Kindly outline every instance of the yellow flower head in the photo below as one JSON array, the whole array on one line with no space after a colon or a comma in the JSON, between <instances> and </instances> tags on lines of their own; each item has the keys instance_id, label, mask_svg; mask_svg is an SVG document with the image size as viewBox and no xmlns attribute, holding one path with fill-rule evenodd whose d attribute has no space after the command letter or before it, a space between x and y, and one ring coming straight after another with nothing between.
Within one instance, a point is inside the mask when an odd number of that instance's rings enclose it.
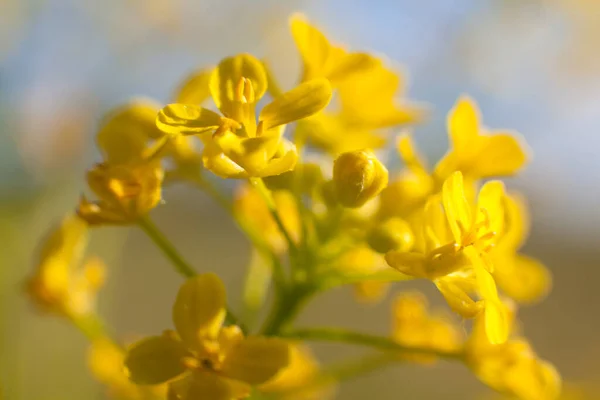
<instances>
[{"instance_id":1,"label":"yellow flower head","mask_svg":"<svg viewBox=\"0 0 600 400\"><path fill-rule=\"evenodd\" d=\"M411 347L449 352L460 350L463 340L459 327L454 324L443 314L429 314L427 308L427 299L420 293L402 293L396 299L393 306L393 339L404 346ZM421 362L428 362L435 361L435 356L409 355L410 359Z\"/></svg>"},{"instance_id":2,"label":"yellow flower head","mask_svg":"<svg viewBox=\"0 0 600 400\"><path fill-rule=\"evenodd\" d=\"M134 163L139 163L147 157L149 140L158 139L163 135L157 128L154 121L159 108L153 101L145 100L136 100L114 110L105 117L105 122L100 128L96 136L96 142L103 155L104 161L109 164L114 165Z\"/></svg>"},{"instance_id":3,"label":"yellow flower head","mask_svg":"<svg viewBox=\"0 0 600 400\"><path fill-rule=\"evenodd\" d=\"M225 59L211 73L209 87L212 99L223 115L194 104L171 104L161 110L157 118L157 126L167 134L176 135L202 134L205 142L203 157L205 167L221 177L230 178L262 177L281 174L294 168L297 158L297 152L294 145L282 137L285 124L305 118L321 110L328 104L331 97L331 86L326 79L317 79L305 82L293 89L277 97L263 108L257 118L255 107L267 90L268 80L264 66L259 60L248 54L243 54Z\"/></svg>"},{"instance_id":4,"label":"yellow flower head","mask_svg":"<svg viewBox=\"0 0 600 400\"><path fill-rule=\"evenodd\" d=\"M287 242L278 227L263 198L254 188L249 185L244 185L239 190L234 201L234 209L237 215L247 223L250 228L266 240L275 252L281 253L287 250ZM295 241L298 241L300 234L300 218L295 201L292 194L286 191L273 191L272 196L283 223L287 231Z\"/></svg>"},{"instance_id":5,"label":"yellow flower head","mask_svg":"<svg viewBox=\"0 0 600 400\"><path fill-rule=\"evenodd\" d=\"M493 274L498 285L506 295L521 303L529 303L537 301L544 297L550 290L552 279L551 274L541 262L532 258L518 253L519 249L522 245L529 229L529 224L527 210L523 200L517 196L505 196L506 222L504 232L490 254L495 267Z\"/></svg>"},{"instance_id":6,"label":"yellow flower head","mask_svg":"<svg viewBox=\"0 0 600 400\"><path fill-rule=\"evenodd\" d=\"M436 167L435 175L438 180L442 181L455 171L461 171L469 180L489 177L513 175L521 169L527 161L527 149L520 138L516 133L500 132L493 131L489 133L480 125L480 113L474 101L465 96L459 98L453 110L448 115L448 128L451 145L451 149Z\"/></svg>"},{"instance_id":7,"label":"yellow flower head","mask_svg":"<svg viewBox=\"0 0 600 400\"><path fill-rule=\"evenodd\" d=\"M561 381L560 376L552 364L539 359L527 341L520 338L514 338L504 343L495 345L490 342L486 332L486 324L485 317L481 316L476 319L471 336L467 342L466 349L467 363L480 380L497 391L525 400L552 400L557 399L560 393Z\"/></svg>"},{"instance_id":8,"label":"yellow flower head","mask_svg":"<svg viewBox=\"0 0 600 400\"><path fill-rule=\"evenodd\" d=\"M319 78L327 78L338 91L339 110L321 113L302 121L298 125L296 135L309 139L312 144L334 155L366 148L378 148L385 145L386 141L377 130L403 124L416 122L422 118L422 111L416 107L396 102L396 98L404 89L401 75L385 66L383 60L370 54L359 52L348 52L341 47L331 44L324 34L300 15L296 15L291 18L291 32L300 54L303 65L301 81Z\"/></svg>"},{"instance_id":9,"label":"yellow flower head","mask_svg":"<svg viewBox=\"0 0 600 400\"><path fill-rule=\"evenodd\" d=\"M86 246L88 226L86 222L76 216L68 216L62 221L61 225L48 236L42 250L38 264L33 276L27 282L27 290L29 295L43 310L70 315L83 315L93 311L97 292L104 282L104 266L100 260L95 258L90 259L80 266L81 259Z\"/></svg>"},{"instance_id":10,"label":"yellow flower head","mask_svg":"<svg viewBox=\"0 0 600 400\"><path fill-rule=\"evenodd\" d=\"M127 353L125 363L130 379L135 383L143 385L151 385L169 382L169 398L185 400L208 398L216 400L232 400L249 397L252 385L259 385L268 381L289 364L289 346L284 340L251 336L245 337L239 327L233 325L224 327L226 296L224 287L221 281L215 274L207 273L192 278L183 284L179 291L173 309L173 321L177 332L167 331L161 336L149 337L133 345Z\"/></svg>"},{"instance_id":11,"label":"yellow flower head","mask_svg":"<svg viewBox=\"0 0 600 400\"><path fill-rule=\"evenodd\" d=\"M392 251L386 254L386 259L389 265L406 274L418 277L432 279L453 309L465 317L473 317L483 310L487 322L486 328L491 341L501 343L506 340L507 332L503 311L498 295L495 282L491 274L493 268L488 254L497 237L497 233L502 229L504 187L498 182L488 182L481 189L475 208L467 201L461 173L456 172L447 179L443 186L442 198L443 212L439 205L439 196L433 196L425 207L423 218L423 230L424 252L414 252ZM482 300L478 302L474 301L469 294L474 292L478 293Z\"/></svg>"},{"instance_id":12,"label":"yellow flower head","mask_svg":"<svg viewBox=\"0 0 600 400\"><path fill-rule=\"evenodd\" d=\"M319 365L317 360L308 347L298 343L290 344L290 362L288 366L280 371L276 376L267 382L259 386L259 391L268 395L276 395L278 399L285 400L324 400L330 398L334 389L332 382L318 382L319 374Z\"/></svg>"},{"instance_id":13,"label":"yellow flower head","mask_svg":"<svg viewBox=\"0 0 600 400\"><path fill-rule=\"evenodd\" d=\"M133 384L126 375L123 366L125 354L121 348L107 338L100 338L93 341L88 352L88 366L94 377L100 382L108 388L109 395L119 399L128 400L150 400L158 397L163 398L166 394L166 385L162 385L150 387L144 387Z\"/></svg>"},{"instance_id":14,"label":"yellow flower head","mask_svg":"<svg viewBox=\"0 0 600 400\"><path fill-rule=\"evenodd\" d=\"M161 186L163 178L163 171L160 165L160 160L146 162L133 165L113 165L106 163L98 164L86 174L89 186L98 198L98 202L89 202L85 197L81 198L77 212L80 217L92 225L109 224L129 224L134 223L161 202Z\"/></svg>"},{"instance_id":15,"label":"yellow flower head","mask_svg":"<svg viewBox=\"0 0 600 400\"><path fill-rule=\"evenodd\" d=\"M385 166L377 159L373 153L367 150L362 150L342 154L335 160L333 170L333 181L335 190L339 203L346 207L354 208L362 206L369 200L378 195L386 186L388 182L388 172Z\"/></svg>"}]
</instances>

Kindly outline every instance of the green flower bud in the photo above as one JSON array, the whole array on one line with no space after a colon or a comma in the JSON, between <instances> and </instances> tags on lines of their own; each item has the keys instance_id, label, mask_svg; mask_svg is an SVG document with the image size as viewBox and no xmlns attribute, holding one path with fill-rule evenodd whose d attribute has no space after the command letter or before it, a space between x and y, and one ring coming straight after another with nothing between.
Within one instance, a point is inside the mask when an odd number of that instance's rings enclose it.
<instances>
[{"instance_id":1,"label":"green flower bud","mask_svg":"<svg viewBox=\"0 0 600 400\"><path fill-rule=\"evenodd\" d=\"M411 227L407 222L400 218L391 218L379 224L370 231L367 237L367 242L372 249L380 253L386 253L393 250L404 251L408 251L414 246L414 236Z\"/></svg>"},{"instance_id":2,"label":"green flower bud","mask_svg":"<svg viewBox=\"0 0 600 400\"><path fill-rule=\"evenodd\" d=\"M333 173L333 180L337 199L344 207L354 208L362 206L369 200L378 195L388 185L388 172L384 165L379 161L371 151L365 150L342 153L334 162Z\"/></svg>"}]
</instances>

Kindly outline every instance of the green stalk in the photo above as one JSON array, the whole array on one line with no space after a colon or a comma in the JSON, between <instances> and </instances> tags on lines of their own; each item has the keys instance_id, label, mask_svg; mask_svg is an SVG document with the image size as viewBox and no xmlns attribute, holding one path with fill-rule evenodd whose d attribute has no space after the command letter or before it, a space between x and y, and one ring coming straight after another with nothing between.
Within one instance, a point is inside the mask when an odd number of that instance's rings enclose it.
<instances>
[{"instance_id":1,"label":"green stalk","mask_svg":"<svg viewBox=\"0 0 600 400\"><path fill-rule=\"evenodd\" d=\"M366 346L401 353L429 355L452 360L461 360L465 357L462 352L453 352L417 347L406 346L385 337L378 336L346 330L341 328L311 328L307 329L302 329L280 332L279 335L287 338L314 341L320 341L344 343Z\"/></svg>"},{"instance_id":2,"label":"green stalk","mask_svg":"<svg viewBox=\"0 0 600 400\"><path fill-rule=\"evenodd\" d=\"M197 275L197 273L191 266L179 253L174 246L162 232L158 228L148 216L138 218L138 224L141 228L150 238L170 261L175 268L177 272L187 278L191 278ZM235 324L244 330L246 329L239 324L238 320L228 308L227 313L226 321L231 324Z\"/></svg>"}]
</instances>

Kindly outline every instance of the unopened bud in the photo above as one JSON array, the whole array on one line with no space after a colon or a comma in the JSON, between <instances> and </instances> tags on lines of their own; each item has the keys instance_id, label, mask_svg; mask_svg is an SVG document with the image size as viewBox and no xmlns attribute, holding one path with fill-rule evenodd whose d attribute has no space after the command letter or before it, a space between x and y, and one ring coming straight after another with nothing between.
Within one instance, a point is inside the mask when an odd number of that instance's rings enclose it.
<instances>
[{"instance_id":1,"label":"unopened bud","mask_svg":"<svg viewBox=\"0 0 600 400\"><path fill-rule=\"evenodd\" d=\"M386 253L393 250L404 251L409 251L412 247L414 243L414 236L411 227L407 222L400 218L391 218L379 224L370 231L367 237L367 242L372 249L380 253Z\"/></svg>"},{"instance_id":2,"label":"unopened bud","mask_svg":"<svg viewBox=\"0 0 600 400\"><path fill-rule=\"evenodd\" d=\"M333 180L337 199L343 206L353 208L360 207L368 201L376 196L387 186L388 180L388 172L384 165L378 160L372 152L365 150L343 153L335 160L333 170Z\"/></svg>"}]
</instances>

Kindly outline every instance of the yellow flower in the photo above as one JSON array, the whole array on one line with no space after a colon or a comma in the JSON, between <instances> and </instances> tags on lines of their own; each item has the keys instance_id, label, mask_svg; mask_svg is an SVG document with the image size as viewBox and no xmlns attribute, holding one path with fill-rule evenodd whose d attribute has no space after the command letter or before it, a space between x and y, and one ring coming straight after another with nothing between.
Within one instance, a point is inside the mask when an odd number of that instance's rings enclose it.
<instances>
[{"instance_id":1,"label":"yellow flower","mask_svg":"<svg viewBox=\"0 0 600 400\"><path fill-rule=\"evenodd\" d=\"M291 31L301 57L303 65L301 81L318 78L326 78L330 80L334 88L338 89L339 110L320 113L299 122L295 136L299 138L306 138L315 146L335 155L365 148L379 148L385 145L386 139L380 135L380 129L418 121L422 116L422 110L416 107L396 102L397 93L404 91L401 75L385 66L383 60L369 54L348 52L336 45L331 44L324 34L311 24L301 15L296 15L291 18Z\"/></svg>"},{"instance_id":2,"label":"yellow flower","mask_svg":"<svg viewBox=\"0 0 600 400\"><path fill-rule=\"evenodd\" d=\"M123 367L125 355L123 350L107 338L100 338L93 341L88 352L88 366L94 377L108 388L109 395L116 398L126 400L149 400L159 398L163 398L166 394L166 385L162 385L150 387L143 387L133 384L126 375Z\"/></svg>"},{"instance_id":3,"label":"yellow flower","mask_svg":"<svg viewBox=\"0 0 600 400\"><path fill-rule=\"evenodd\" d=\"M141 217L145 215L161 201L161 186L163 178L163 171L160 165L160 159L155 161L129 165L113 165L106 163L98 164L87 173L87 181L89 186L99 199L97 202L90 202L82 195L77 212L80 217L92 225L109 224L133 224Z\"/></svg>"},{"instance_id":4,"label":"yellow flower","mask_svg":"<svg viewBox=\"0 0 600 400\"><path fill-rule=\"evenodd\" d=\"M44 243L36 269L33 275L27 282L27 290L29 295L43 310L71 316L80 316L90 313L94 309L97 292L104 282L104 264L98 259L92 258L80 265L87 242L88 224L77 216L68 216L61 223L58 229L52 231Z\"/></svg>"},{"instance_id":5,"label":"yellow flower","mask_svg":"<svg viewBox=\"0 0 600 400\"><path fill-rule=\"evenodd\" d=\"M333 170L333 181L337 199L342 206L353 208L360 207L380 193L386 186L388 182L388 172L384 165L380 162L372 152L367 150L362 150L342 154L335 159Z\"/></svg>"},{"instance_id":6,"label":"yellow flower","mask_svg":"<svg viewBox=\"0 0 600 400\"><path fill-rule=\"evenodd\" d=\"M483 307L486 323L486 330L492 342L501 343L506 340L507 332L503 310L491 272L493 268L488 253L495 241L504 217L502 203L504 195L504 187L500 182L492 181L485 184L480 191L476 207L473 210L466 198L461 172L455 172L444 182L442 195L443 213L439 206L439 199L434 195L425 207L423 218L423 229L424 252L412 252L392 251L386 254L388 264L403 273L417 277L432 279L453 309L467 318L477 315ZM477 292L483 301L477 303L469 296L473 292ZM447 237L450 229L451 236Z\"/></svg>"},{"instance_id":7,"label":"yellow flower","mask_svg":"<svg viewBox=\"0 0 600 400\"><path fill-rule=\"evenodd\" d=\"M461 349L463 340L459 327L454 324L444 314L429 314L427 308L427 299L421 293L415 292L413 293L403 293L396 298L393 305L393 339L404 346L446 352L454 352ZM404 356L419 362L430 362L435 361L435 356L430 356L419 354Z\"/></svg>"},{"instance_id":8,"label":"yellow flower","mask_svg":"<svg viewBox=\"0 0 600 400\"><path fill-rule=\"evenodd\" d=\"M264 200L258 191L250 185L245 185L241 187L234 200L234 210L239 217L247 223L249 227L266 240L276 253L286 252L288 244L277 225L270 212ZM287 231L295 241L299 241L300 231L300 219L295 200L292 194L286 191L277 190L272 192L272 196L283 223Z\"/></svg>"},{"instance_id":9,"label":"yellow flower","mask_svg":"<svg viewBox=\"0 0 600 400\"><path fill-rule=\"evenodd\" d=\"M142 99L133 101L110 112L106 117L96 136L96 141L105 162L113 165L135 163L139 163L147 157L148 147L150 140L159 138L163 135L157 128L155 124L156 114L160 106L150 100Z\"/></svg>"},{"instance_id":10,"label":"yellow flower","mask_svg":"<svg viewBox=\"0 0 600 400\"><path fill-rule=\"evenodd\" d=\"M405 218L410 218L413 214L421 209L431 194L433 194L436 188L436 184L420 154L416 150L410 135L405 133L398 137L396 149L405 166L401 174L389 183L388 187L382 191L379 214L384 218L395 216Z\"/></svg>"},{"instance_id":11,"label":"yellow flower","mask_svg":"<svg viewBox=\"0 0 600 400\"><path fill-rule=\"evenodd\" d=\"M527 234L529 224L527 212L523 199L517 196L507 196L505 200L506 218L507 222L502 235L490 253L495 268L493 272L494 278L502 291L511 298L522 303L530 303L538 300L546 295L550 289L552 280L550 273L542 263L530 257L518 253L518 250L522 245Z\"/></svg>"},{"instance_id":12,"label":"yellow flower","mask_svg":"<svg viewBox=\"0 0 600 400\"><path fill-rule=\"evenodd\" d=\"M302 60L303 66L301 81L303 82L318 78L326 78L335 85L341 81L353 78L353 74L359 73L371 68L378 63L377 59L365 53L349 53L341 47L332 45L322 32L308 22L304 16L300 14L295 14L290 19L290 27L292 35L300 54Z\"/></svg>"},{"instance_id":13,"label":"yellow flower","mask_svg":"<svg viewBox=\"0 0 600 400\"><path fill-rule=\"evenodd\" d=\"M560 376L554 367L550 363L539 359L527 341L521 338L513 338L502 344L491 344L486 333L486 323L484 315L476 319L471 336L467 342L466 347L467 364L483 382L497 391L525 400L552 400L557 399L560 393L561 381Z\"/></svg>"},{"instance_id":14,"label":"yellow flower","mask_svg":"<svg viewBox=\"0 0 600 400\"><path fill-rule=\"evenodd\" d=\"M451 149L435 168L435 176L440 181L444 181L453 171L461 171L468 180L498 176L513 175L521 169L527 161L527 149L518 134L500 131L489 132L480 125L480 113L475 102L466 96L462 96L457 102L454 108L448 115L448 127Z\"/></svg>"},{"instance_id":15,"label":"yellow flower","mask_svg":"<svg viewBox=\"0 0 600 400\"><path fill-rule=\"evenodd\" d=\"M275 377L258 387L259 391L268 395L274 395L281 400L324 400L332 397L334 391L333 382L318 382L319 374L319 367L318 362L308 347L297 343L290 344L290 362L288 366L280 371Z\"/></svg>"},{"instance_id":16,"label":"yellow flower","mask_svg":"<svg viewBox=\"0 0 600 400\"><path fill-rule=\"evenodd\" d=\"M414 244L414 236L410 224L400 218L391 218L376 224L369 232L367 236L367 242L371 248L379 253L386 253L393 250L406 251L410 251Z\"/></svg>"},{"instance_id":17,"label":"yellow flower","mask_svg":"<svg viewBox=\"0 0 600 400\"><path fill-rule=\"evenodd\" d=\"M167 134L176 135L201 134L205 143L203 158L205 167L221 177L230 178L262 177L276 175L289 171L294 168L297 158L297 152L294 145L283 138L284 128L286 124L305 118L316 113L328 105L331 95L331 87L328 81L322 78L305 82L293 89L277 97L263 108L257 118L255 109L258 102L266 92L268 82L266 72L263 65L259 60L248 54L225 58L211 74L209 85L211 95L222 116L212 111L195 104L171 104L161 110L157 118L157 126Z\"/></svg>"},{"instance_id":18,"label":"yellow flower","mask_svg":"<svg viewBox=\"0 0 600 400\"><path fill-rule=\"evenodd\" d=\"M359 282L353 285L353 290L355 298L359 301L364 303L375 304L382 300L388 291L389 286L389 282L373 280L368 280L368 276L376 273L385 269L385 263L382 256L367 246L363 245L358 245L342 255L337 262L337 268L345 274L352 275L359 274L365 276L365 280Z\"/></svg>"},{"instance_id":19,"label":"yellow flower","mask_svg":"<svg viewBox=\"0 0 600 400\"><path fill-rule=\"evenodd\" d=\"M169 382L169 398L184 400L203 398L214 400L231 400L249 397L253 385L259 385L268 381L289 364L289 345L281 339L251 336L245 337L239 327L233 325L224 327L226 295L224 286L216 274L208 273L193 277L183 284L179 291L173 309L173 320L177 333L168 330L161 336L149 337L133 345L127 353L125 363L130 379L135 383L142 385L153 385Z\"/></svg>"}]
</instances>

